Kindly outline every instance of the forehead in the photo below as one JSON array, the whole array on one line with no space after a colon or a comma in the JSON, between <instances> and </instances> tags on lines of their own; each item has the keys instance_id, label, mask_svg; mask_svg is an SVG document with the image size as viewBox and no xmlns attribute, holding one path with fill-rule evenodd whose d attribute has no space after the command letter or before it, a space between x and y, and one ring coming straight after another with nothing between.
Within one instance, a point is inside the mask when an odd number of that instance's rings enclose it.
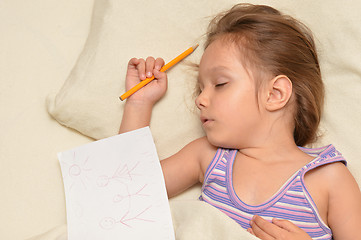
<instances>
[{"instance_id":1,"label":"forehead","mask_svg":"<svg viewBox=\"0 0 361 240\"><path fill-rule=\"evenodd\" d=\"M233 43L221 39L217 39L208 46L205 50L200 62L199 67L199 78L202 78L204 76L211 76L218 73L232 73L238 74L242 73L242 75L248 72L245 66L241 52L239 48Z\"/></svg>"},{"instance_id":2,"label":"forehead","mask_svg":"<svg viewBox=\"0 0 361 240\"><path fill-rule=\"evenodd\" d=\"M220 39L218 39L211 43L205 50L200 63L200 67L216 67L220 68L228 66L236 61L236 62L240 61L240 54L239 50L235 45L234 43L230 43L227 41Z\"/></svg>"}]
</instances>

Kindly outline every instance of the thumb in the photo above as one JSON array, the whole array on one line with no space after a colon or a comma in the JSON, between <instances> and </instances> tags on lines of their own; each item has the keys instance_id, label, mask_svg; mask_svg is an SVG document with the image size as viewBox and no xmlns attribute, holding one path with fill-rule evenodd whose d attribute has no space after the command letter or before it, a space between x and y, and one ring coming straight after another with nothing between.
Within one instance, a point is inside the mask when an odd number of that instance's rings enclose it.
<instances>
[{"instance_id":1,"label":"thumb","mask_svg":"<svg viewBox=\"0 0 361 240\"><path fill-rule=\"evenodd\" d=\"M274 224L290 232L296 232L300 230L300 228L293 223L287 220L285 220L273 218L272 221Z\"/></svg>"}]
</instances>

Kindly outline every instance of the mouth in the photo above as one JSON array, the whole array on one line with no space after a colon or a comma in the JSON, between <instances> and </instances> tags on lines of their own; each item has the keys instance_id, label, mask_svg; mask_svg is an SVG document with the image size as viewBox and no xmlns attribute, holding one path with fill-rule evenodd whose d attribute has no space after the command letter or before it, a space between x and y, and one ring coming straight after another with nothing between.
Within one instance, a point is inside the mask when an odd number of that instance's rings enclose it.
<instances>
[{"instance_id":1,"label":"mouth","mask_svg":"<svg viewBox=\"0 0 361 240\"><path fill-rule=\"evenodd\" d=\"M204 117L202 115L200 119L202 124L205 125L213 121L214 120Z\"/></svg>"}]
</instances>

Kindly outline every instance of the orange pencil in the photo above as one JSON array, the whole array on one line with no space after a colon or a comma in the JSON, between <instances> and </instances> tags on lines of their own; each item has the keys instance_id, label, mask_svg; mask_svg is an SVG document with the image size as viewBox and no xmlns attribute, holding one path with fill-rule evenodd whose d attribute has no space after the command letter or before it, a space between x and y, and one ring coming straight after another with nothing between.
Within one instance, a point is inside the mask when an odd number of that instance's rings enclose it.
<instances>
[{"instance_id":1,"label":"orange pencil","mask_svg":"<svg viewBox=\"0 0 361 240\"><path fill-rule=\"evenodd\" d=\"M193 52L198 46L198 44L195 44L197 45L191 47L185 51L168 63L162 67L160 71L163 72L164 72L183 59ZM141 88L153 80L154 80L154 76L147 78L139 83L129 90L119 97L122 101L124 100L133 94Z\"/></svg>"}]
</instances>

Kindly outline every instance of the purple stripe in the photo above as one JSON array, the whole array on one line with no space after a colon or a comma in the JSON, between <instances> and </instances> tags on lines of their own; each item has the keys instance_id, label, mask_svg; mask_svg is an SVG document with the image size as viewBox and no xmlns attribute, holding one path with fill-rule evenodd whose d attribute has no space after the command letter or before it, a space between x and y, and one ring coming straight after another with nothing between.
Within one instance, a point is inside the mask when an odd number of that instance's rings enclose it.
<instances>
[{"instance_id":1,"label":"purple stripe","mask_svg":"<svg viewBox=\"0 0 361 240\"><path fill-rule=\"evenodd\" d=\"M275 217L281 219L286 219L293 222L308 233L312 237L321 237L327 239L331 239L331 231L322 221L319 217L318 212L313 201L304 184L304 176L306 172L319 166L333 162L340 161L346 163L341 154L331 145L321 148L315 149L299 148L307 153L318 155L310 162L303 167L291 177L286 182L277 193L272 196L272 198L263 204L256 206L249 205L241 201L234 190L232 180L232 169L237 150L218 150L206 173L206 181L200 198L219 209L240 224L243 228L248 228L250 219L255 211L259 211L257 214L264 217L271 218Z\"/></svg>"},{"instance_id":2,"label":"purple stripe","mask_svg":"<svg viewBox=\"0 0 361 240\"><path fill-rule=\"evenodd\" d=\"M211 164L208 167L206 171L206 173L204 181L205 183L206 181L216 165L219 160L219 156L225 151L220 148L219 148L216 153L216 154L212 160Z\"/></svg>"}]
</instances>

